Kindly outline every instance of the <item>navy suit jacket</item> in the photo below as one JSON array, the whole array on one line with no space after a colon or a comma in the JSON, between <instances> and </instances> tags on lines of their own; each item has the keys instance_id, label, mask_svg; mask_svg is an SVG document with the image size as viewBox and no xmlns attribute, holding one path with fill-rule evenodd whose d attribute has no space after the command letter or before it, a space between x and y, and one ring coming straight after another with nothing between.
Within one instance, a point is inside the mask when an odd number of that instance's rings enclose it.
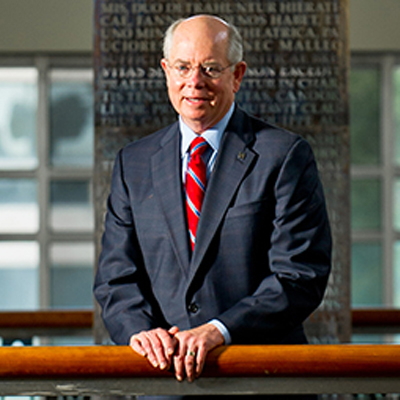
<instances>
[{"instance_id":1,"label":"navy suit jacket","mask_svg":"<svg viewBox=\"0 0 400 400\"><path fill-rule=\"evenodd\" d=\"M94 293L103 310L103 319L113 341L118 344L128 344L130 336L143 330L176 325L182 330L195 327L217 317L228 329L234 343L294 343L304 341L299 337L302 321L321 303L330 270L331 239L323 192L310 145L299 136L252 117L237 107L222 138L214 170L209 179L197 233L197 244L192 256L190 252L181 175L180 132L176 123L125 147L116 157L98 271L96 276Z\"/></svg>"}]
</instances>

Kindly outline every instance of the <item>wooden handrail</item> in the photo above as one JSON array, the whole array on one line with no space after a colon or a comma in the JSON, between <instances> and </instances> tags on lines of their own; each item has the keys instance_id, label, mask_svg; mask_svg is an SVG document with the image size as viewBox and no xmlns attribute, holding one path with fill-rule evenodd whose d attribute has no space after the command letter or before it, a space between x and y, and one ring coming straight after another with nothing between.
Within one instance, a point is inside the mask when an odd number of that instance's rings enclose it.
<instances>
[{"instance_id":1,"label":"wooden handrail","mask_svg":"<svg viewBox=\"0 0 400 400\"><path fill-rule=\"evenodd\" d=\"M354 328L379 327L400 327L400 309L393 309L377 308L375 309L356 309L352 311L352 325Z\"/></svg>"},{"instance_id":2,"label":"wooden handrail","mask_svg":"<svg viewBox=\"0 0 400 400\"><path fill-rule=\"evenodd\" d=\"M211 352L207 359L203 377L354 377L400 377L400 346L396 345L305 345L235 346L220 347ZM39 378L43 379L76 378L83 379L88 378L165 377L172 376L171 372L161 371L150 366L146 359L136 354L127 346L56 346L52 347L0 347L0 379L26 379Z\"/></svg>"},{"instance_id":3,"label":"wooden handrail","mask_svg":"<svg viewBox=\"0 0 400 400\"><path fill-rule=\"evenodd\" d=\"M93 324L93 310L46 310L44 311L4 311L0 312L0 328L76 328L91 329ZM376 309L352 309L352 323L353 327L400 327L400 309L374 308Z\"/></svg>"},{"instance_id":4,"label":"wooden handrail","mask_svg":"<svg viewBox=\"0 0 400 400\"><path fill-rule=\"evenodd\" d=\"M47 328L68 329L72 328L83 329L88 329L92 328L93 322L93 310L44 310L42 311L6 311L0 312L0 328L13 328L17 329L24 328Z\"/></svg>"},{"instance_id":5,"label":"wooden handrail","mask_svg":"<svg viewBox=\"0 0 400 400\"><path fill-rule=\"evenodd\" d=\"M17 338L24 339L28 339L34 336L40 336L42 337L64 335L62 336L91 336L93 327L94 315L92 310L65 310L15 311L6 311L0 312L0 337L6 340L11 340ZM352 311L352 323L353 333L370 334L379 334L383 335L400 333L400 309L356 309Z\"/></svg>"}]
</instances>

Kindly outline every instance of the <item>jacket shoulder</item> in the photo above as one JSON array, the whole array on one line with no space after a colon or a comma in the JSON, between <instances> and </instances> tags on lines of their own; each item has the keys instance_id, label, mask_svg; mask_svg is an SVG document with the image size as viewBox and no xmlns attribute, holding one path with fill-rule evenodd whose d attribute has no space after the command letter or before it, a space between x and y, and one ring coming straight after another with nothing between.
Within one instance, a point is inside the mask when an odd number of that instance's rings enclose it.
<instances>
[{"instance_id":1,"label":"jacket shoulder","mask_svg":"<svg viewBox=\"0 0 400 400\"><path fill-rule=\"evenodd\" d=\"M308 143L302 136L298 134L272 124L267 121L254 116L240 109L237 111L239 112L238 116L241 121L241 128L244 133L248 132L248 134L252 136L253 146L259 148L266 148L274 151L275 153L281 151L285 153L296 144L300 143L307 147Z\"/></svg>"},{"instance_id":2,"label":"jacket shoulder","mask_svg":"<svg viewBox=\"0 0 400 400\"><path fill-rule=\"evenodd\" d=\"M171 140L178 131L179 130L177 121L174 123L142 138L132 142L123 147L120 151L122 158L130 158L133 156L137 159L145 159L149 157L157 151L158 151L164 141Z\"/></svg>"}]
</instances>

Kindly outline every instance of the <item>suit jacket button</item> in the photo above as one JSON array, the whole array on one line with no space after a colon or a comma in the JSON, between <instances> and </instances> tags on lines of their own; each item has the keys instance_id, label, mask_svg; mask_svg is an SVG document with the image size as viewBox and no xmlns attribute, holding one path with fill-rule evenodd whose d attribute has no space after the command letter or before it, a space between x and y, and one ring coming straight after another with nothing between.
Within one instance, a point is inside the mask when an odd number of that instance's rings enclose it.
<instances>
[{"instance_id":1,"label":"suit jacket button","mask_svg":"<svg viewBox=\"0 0 400 400\"><path fill-rule=\"evenodd\" d=\"M188 307L189 312L190 312L194 314L198 312L199 308L199 306L195 303L191 303Z\"/></svg>"}]
</instances>

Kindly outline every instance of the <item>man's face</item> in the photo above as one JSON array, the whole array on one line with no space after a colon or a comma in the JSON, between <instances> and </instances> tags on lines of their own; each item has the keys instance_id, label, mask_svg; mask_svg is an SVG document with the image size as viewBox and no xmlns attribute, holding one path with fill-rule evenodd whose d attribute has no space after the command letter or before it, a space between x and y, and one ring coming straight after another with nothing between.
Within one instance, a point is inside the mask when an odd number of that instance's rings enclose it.
<instances>
[{"instance_id":1,"label":"man's face","mask_svg":"<svg viewBox=\"0 0 400 400\"><path fill-rule=\"evenodd\" d=\"M225 25L221 22L215 19L207 17L197 17L179 24L175 31L168 61L163 59L161 63L166 75L169 97L175 109L181 116L186 124L193 129L196 133L200 134L220 121L229 109L234 99L235 94L239 89L246 67L244 62L237 64L234 71L230 69L227 57L228 35ZM219 77L213 78L204 74L204 69L199 66L223 69ZM179 70L190 68L188 77L180 76Z\"/></svg>"}]
</instances>

